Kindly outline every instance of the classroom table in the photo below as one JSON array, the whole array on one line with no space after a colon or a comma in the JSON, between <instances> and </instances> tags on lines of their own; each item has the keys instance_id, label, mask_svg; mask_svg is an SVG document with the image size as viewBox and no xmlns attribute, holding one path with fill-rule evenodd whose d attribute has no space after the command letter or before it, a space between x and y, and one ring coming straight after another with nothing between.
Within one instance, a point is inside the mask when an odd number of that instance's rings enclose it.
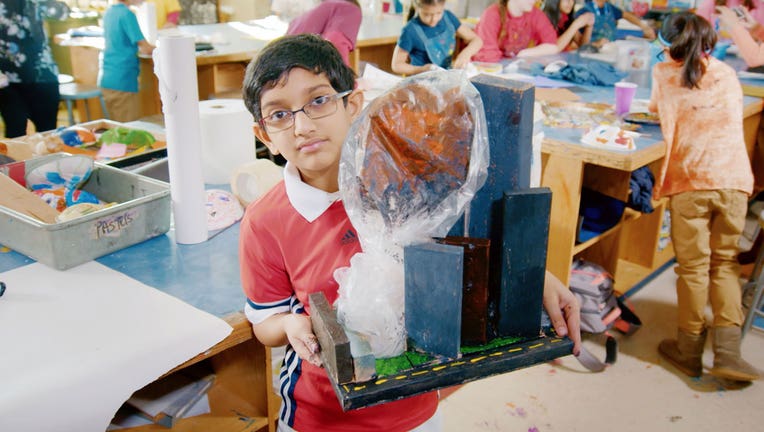
<instances>
[{"instance_id":1,"label":"classroom table","mask_svg":"<svg viewBox=\"0 0 764 432\"><path fill-rule=\"evenodd\" d=\"M664 216L668 199L654 200L655 211L650 214L643 214L628 208L618 225L596 237L583 242L577 242L578 218L582 188L585 187L628 202L630 172L647 165L656 173L666 152L659 126L643 126L640 131L645 135L636 139L636 150L629 152L595 148L580 143L583 130L543 126L542 173L541 184L552 189L553 194L550 223L547 269L567 284L569 280L570 264L574 258L583 258L599 263L614 275L616 291L627 295L635 291L653 275L673 262L673 250L670 244L666 245L666 230ZM750 156L756 147L763 105L761 97L744 96L744 131L746 143ZM586 102L614 103L614 88L578 85L570 89ZM544 60L563 59L571 63L584 61L575 53L564 53ZM636 99L649 99L650 88L642 86L637 91ZM730 59L734 68L741 68L735 59ZM756 176L761 179L760 171Z\"/></svg>"},{"instance_id":2,"label":"classroom table","mask_svg":"<svg viewBox=\"0 0 764 432\"><path fill-rule=\"evenodd\" d=\"M282 34L285 28L270 25L274 21L255 20L246 22L234 22L198 25L180 25L174 32L192 35L199 41L212 43L212 50L198 52L196 57L199 98L203 100L213 98L240 97L240 90L246 66L269 41ZM356 47L350 54L351 65L358 73L363 62L373 63L383 70L390 71L393 50L404 24L402 15L382 14L375 16L364 16L359 31ZM56 35L56 42L70 47L73 75L78 82L96 84L98 71L98 56L103 47L103 37L81 37L73 38L66 35ZM146 116L161 113L161 105L152 57L143 55L140 58L140 87L142 114ZM95 111L90 112L101 113L100 108L89 104Z\"/></svg>"}]
</instances>

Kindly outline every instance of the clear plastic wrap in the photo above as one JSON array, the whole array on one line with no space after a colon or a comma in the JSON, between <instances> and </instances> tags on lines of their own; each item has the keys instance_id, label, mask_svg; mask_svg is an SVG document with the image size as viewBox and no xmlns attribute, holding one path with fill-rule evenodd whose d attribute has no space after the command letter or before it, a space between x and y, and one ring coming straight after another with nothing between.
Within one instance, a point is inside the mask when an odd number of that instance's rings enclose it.
<instances>
[{"instance_id":1,"label":"clear plastic wrap","mask_svg":"<svg viewBox=\"0 0 764 432\"><path fill-rule=\"evenodd\" d=\"M446 235L486 179L489 160L489 150L486 121L480 94L462 72L440 70L409 77L370 103L351 127L343 149L339 174L340 190L346 211L358 233L365 257L352 261L347 276L341 279L337 307L339 319L347 328L367 335L377 358L399 355L405 348L403 266L403 247ZM383 284L389 289L379 289Z\"/></svg>"}]
</instances>

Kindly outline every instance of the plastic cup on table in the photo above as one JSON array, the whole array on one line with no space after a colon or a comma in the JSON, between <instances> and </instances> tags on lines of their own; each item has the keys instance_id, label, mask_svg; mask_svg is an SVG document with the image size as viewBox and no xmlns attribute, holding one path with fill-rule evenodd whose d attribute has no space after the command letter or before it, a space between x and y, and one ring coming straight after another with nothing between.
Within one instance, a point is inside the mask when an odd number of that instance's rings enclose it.
<instances>
[{"instance_id":1,"label":"plastic cup on table","mask_svg":"<svg viewBox=\"0 0 764 432\"><path fill-rule=\"evenodd\" d=\"M622 81L615 83L615 110L618 117L622 116L629 113L632 101L635 95L637 88L637 84L629 82Z\"/></svg>"}]
</instances>

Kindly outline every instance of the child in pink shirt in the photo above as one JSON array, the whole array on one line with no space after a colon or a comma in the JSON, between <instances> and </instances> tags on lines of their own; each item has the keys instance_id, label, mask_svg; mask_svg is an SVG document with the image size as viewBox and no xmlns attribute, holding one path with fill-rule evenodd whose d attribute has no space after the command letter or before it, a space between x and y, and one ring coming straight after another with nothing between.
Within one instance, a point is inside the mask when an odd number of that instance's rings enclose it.
<instances>
[{"instance_id":1,"label":"child in pink shirt","mask_svg":"<svg viewBox=\"0 0 764 432\"><path fill-rule=\"evenodd\" d=\"M545 14L536 6L534 0L499 0L494 4L488 7L483 13L476 28L476 32L483 42L482 48L472 59L477 61L496 62L503 58L535 56L554 54L560 51L557 45L557 32Z\"/></svg>"}]
</instances>

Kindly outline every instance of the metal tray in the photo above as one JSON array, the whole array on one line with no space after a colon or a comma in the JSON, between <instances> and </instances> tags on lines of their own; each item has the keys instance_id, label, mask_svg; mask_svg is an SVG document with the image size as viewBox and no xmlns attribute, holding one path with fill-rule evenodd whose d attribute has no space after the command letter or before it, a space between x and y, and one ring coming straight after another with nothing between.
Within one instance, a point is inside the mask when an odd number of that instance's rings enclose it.
<instances>
[{"instance_id":1,"label":"metal tray","mask_svg":"<svg viewBox=\"0 0 764 432\"><path fill-rule=\"evenodd\" d=\"M144 176L115 168L96 162L91 176L81 189L92 193L103 201L119 203L112 206L66 222L47 224L0 205L0 243L53 268L64 270L167 232L170 227L170 214L171 204L169 184ZM59 153L28 160L25 164L26 173L51 159L68 156Z\"/></svg>"}]
</instances>

